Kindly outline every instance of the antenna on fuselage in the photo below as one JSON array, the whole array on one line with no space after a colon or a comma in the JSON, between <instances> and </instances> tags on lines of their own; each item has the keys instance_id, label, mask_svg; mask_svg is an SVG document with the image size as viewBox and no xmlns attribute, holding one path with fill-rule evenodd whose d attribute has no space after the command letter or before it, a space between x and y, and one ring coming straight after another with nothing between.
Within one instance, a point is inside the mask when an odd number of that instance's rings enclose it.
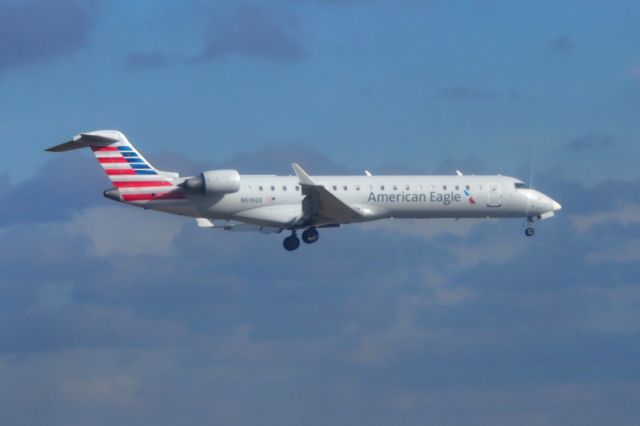
<instances>
[{"instance_id":1,"label":"antenna on fuselage","mask_svg":"<svg viewBox=\"0 0 640 426\"><path fill-rule=\"evenodd\" d=\"M463 176L463 174L460 170L456 170L457 177L458 176Z\"/></svg>"},{"instance_id":2,"label":"antenna on fuselage","mask_svg":"<svg viewBox=\"0 0 640 426\"><path fill-rule=\"evenodd\" d=\"M372 176L372 173L368 170L364 170L365 175L368 176Z\"/></svg>"}]
</instances>

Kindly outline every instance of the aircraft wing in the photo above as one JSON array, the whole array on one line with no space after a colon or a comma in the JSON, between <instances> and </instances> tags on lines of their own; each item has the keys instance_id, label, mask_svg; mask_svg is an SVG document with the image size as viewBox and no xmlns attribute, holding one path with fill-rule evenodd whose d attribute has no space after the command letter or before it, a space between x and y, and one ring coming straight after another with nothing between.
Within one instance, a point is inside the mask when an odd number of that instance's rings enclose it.
<instances>
[{"instance_id":1,"label":"aircraft wing","mask_svg":"<svg viewBox=\"0 0 640 426\"><path fill-rule=\"evenodd\" d=\"M315 226L329 225L354 222L363 217L360 214L329 191L322 185L315 182L297 163L293 163L292 167L298 179L302 189L302 193L305 197L302 202L303 218Z\"/></svg>"}]
</instances>

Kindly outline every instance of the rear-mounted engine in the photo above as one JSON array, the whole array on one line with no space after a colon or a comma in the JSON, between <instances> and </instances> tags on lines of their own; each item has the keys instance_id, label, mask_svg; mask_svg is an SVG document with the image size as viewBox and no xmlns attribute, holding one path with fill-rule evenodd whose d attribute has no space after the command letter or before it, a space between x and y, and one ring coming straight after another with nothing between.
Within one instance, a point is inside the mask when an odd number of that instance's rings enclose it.
<instances>
[{"instance_id":1,"label":"rear-mounted engine","mask_svg":"<svg viewBox=\"0 0 640 426\"><path fill-rule=\"evenodd\" d=\"M210 171L206 171L197 176L188 179L180 185L186 190L194 192L199 192L206 195L214 195L227 194L237 192L240 188L240 174L235 170L212 170Z\"/></svg>"}]
</instances>

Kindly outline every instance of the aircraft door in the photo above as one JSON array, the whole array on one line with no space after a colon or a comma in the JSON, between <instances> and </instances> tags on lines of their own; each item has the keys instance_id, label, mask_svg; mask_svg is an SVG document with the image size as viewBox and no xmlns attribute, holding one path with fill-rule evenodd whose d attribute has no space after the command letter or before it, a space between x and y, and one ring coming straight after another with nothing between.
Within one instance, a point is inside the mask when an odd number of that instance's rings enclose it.
<instances>
[{"instance_id":1,"label":"aircraft door","mask_svg":"<svg viewBox=\"0 0 640 426\"><path fill-rule=\"evenodd\" d=\"M487 207L497 207L501 206L502 194L501 189L501 185L496 183L489 183L487 187L488 189L488 194Z\"/></svg>"}]
</instances>

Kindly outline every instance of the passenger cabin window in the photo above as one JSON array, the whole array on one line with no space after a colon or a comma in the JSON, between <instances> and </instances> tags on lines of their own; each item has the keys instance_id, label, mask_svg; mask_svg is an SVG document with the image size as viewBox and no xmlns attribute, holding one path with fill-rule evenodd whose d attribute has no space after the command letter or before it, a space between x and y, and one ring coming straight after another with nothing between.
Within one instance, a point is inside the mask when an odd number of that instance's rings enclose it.
<instances>
[{"instance_id":1,"label":"passenger cabin window","mask_svg":"<svg viewBox=\"0 0 640 426\"><path fill-rule=\"evenodd\" d=\"M337 191L337 186L335 185L333 185L332 189L333 187L333 191Z\"/></svg>"},{"instance_id":2,"label":"passenger cabin window","mask_svg":"<svg viewBox=\"0 0 640 426\"><path fill-rule=\"evenodd\" d=\"M345 184L345 186L343 186L343 190L346 191L348 190L348 188Z\"/></svg>"},{"instance_id":3,"label":"passenger cabin window","mask_svg":"<svg viewBox=\"0 0 640 426\"><path fill-rule=\"evenodd\" d=\"M470 190L470 186L468 185L466 185L465 188L466 190Z\"/></svg>"},{"instance_id":4,"label":"passenger cabin window","mask_svg":"<svg viewBox=\"0 0 640 426\"><path fill-rule=\"evenodd\" d=\"M360 186L358 185L355 187L356 191L360 191Z\"/></svg>"},{"instance_id":5,"label":"passenger cabin window","mask_svg":"<svg viewBox=\"0 0 640 426\"><path fill-rule=\"evenodd\" d=\"M447 185L443 185L442 188L442 189L446 191L447 189Z\"/></svg>"},{"instance_id":6,"label":"passenger cabin window","mask_svg":"<svg viewBox=\"0 0 640 426\"><path fill-rule=\"evenodd\" d=\"M526 184L519 182L517 183L514 184L514 185L516 189L525 189L527 188Z\"/></svg>"},{"instance_id":7,"label":"passenger cabin window","mask_svg":"<svg viewBox=\"0 0 640 426\"><path fill-rule=\"evenodd\" d=\"M397 191L397 187L398 189L397 185L393 185L393 190L396 191Z\"/></svg>"},{"instance_id":8,"label":"passenger cabin window","mask_svg":"<svg viewBox=\"0 0 640 426\"><path fill-rule=\"evenodd\" d=\"M300 187L299 186L295 186L295 190L298 191L300 190Z\"/></svg>"},{"instance_id":9,"label":"passenger cabin window","mask_svg":"<svg viewBox=\"0 0 640 426\"><path fill-rule=\"evenodd\" d=\"M286 186L282 186L282 190L285 191L287 190L287 187Z\"/></svg>"},{"instance_id":10,"label":"passenger cabin window","mask_svg":"<svg viewBox=\"0 0 640 426\"><path fill-rule=\"evenodd\" d=\"M455 190L459 190L459 186L457 184L455 187Z\"/></svg>"},{"instance_id":11,"label":"passenger cabin window","mask_svg":"<svg viewBox=\"0 0 640 426\"><path fill-rule=\"evenodd\" d=\"M380 188L381 191L384 191L385 190L385 186L383 185L381 185Z\"/></svg>"},{"instance_id":12,"label":"passenger cabin window","mask_svg":"<svg viewBox=\"0 0 640 426\"><path fill-rule=\"evenodd\" d=\"M258 187L259 191L263 191L264 187L263 189L263 186L260 186Z\"/></svg>"},{"instance_id":13,"label":"passenger cabin window","mask_svg":"<svg viewBox=\"0 0 640 426\"><path fill-rule=\"evenodd\" d=\"M272 186L270 187L271 191L275 191L275 186Z\"/></svg>"},{"instance_id":14,"label":"passenger cabin window","mask_svg":"<svg viewBox=\"0 0 640 426\"><path fill-rule=\"evenodd\" d=\"M408 185L406 185L405 188L406 191L409 191L410 190L410 186Z\"/></svg>"}]
</instances>

